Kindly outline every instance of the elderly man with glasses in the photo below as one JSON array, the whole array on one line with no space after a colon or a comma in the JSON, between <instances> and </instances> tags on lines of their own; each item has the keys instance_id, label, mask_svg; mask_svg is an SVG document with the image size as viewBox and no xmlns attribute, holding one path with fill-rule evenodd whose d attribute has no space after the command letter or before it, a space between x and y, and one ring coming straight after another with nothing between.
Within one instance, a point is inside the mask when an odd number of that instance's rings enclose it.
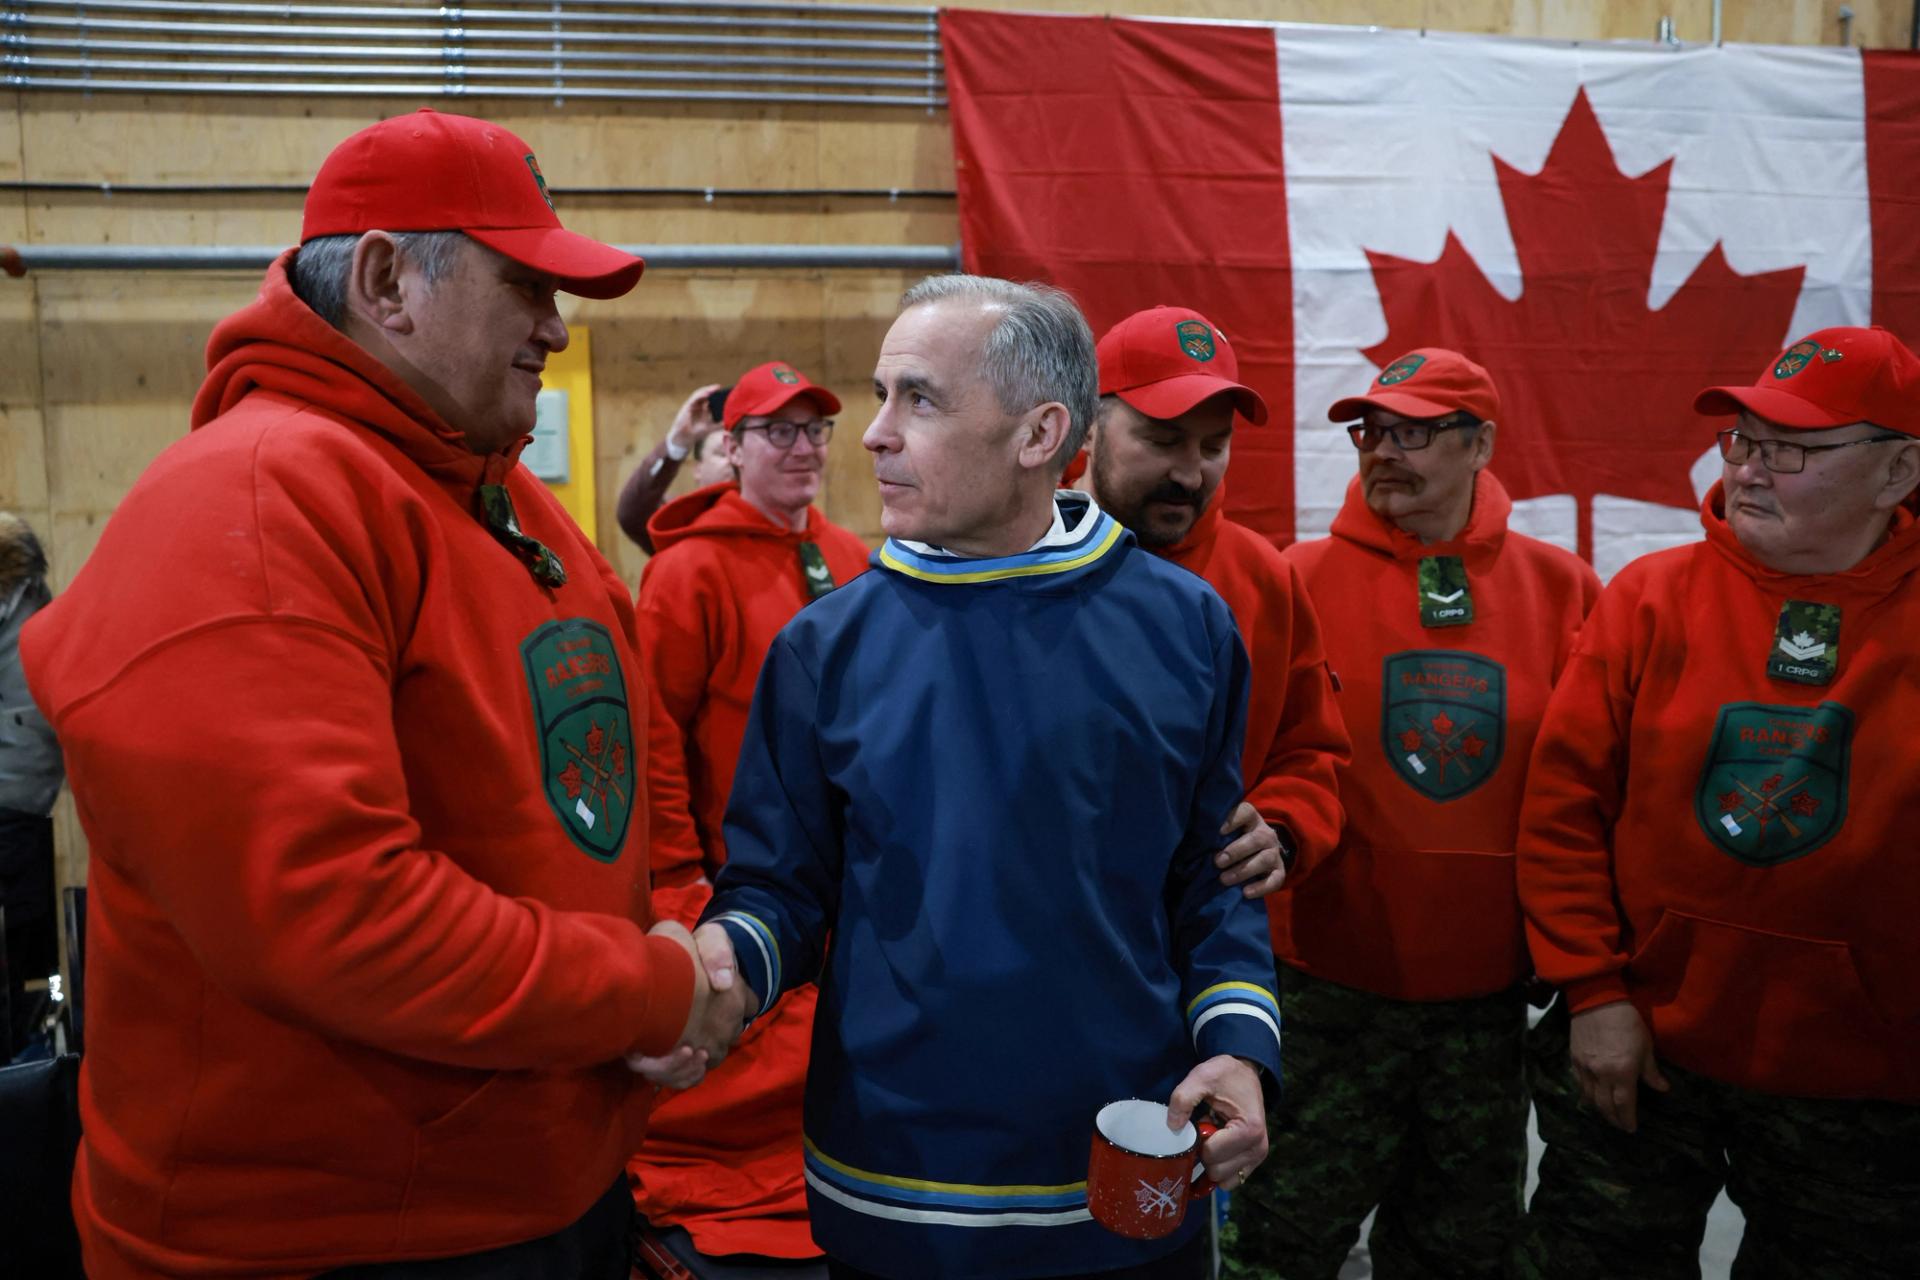
<instances>
[{"instance_id":1,"label":"elderly man with glasses","mask_svg":"<svg viewBox=\"0 0 1920 1280\"><path fill-rule=\"evenodd\" d=\"M698 489L664 506L648 524L656 551L639 591L638 626L653 702L647 761L655 907L662 917L692 925L712 894L712 878L728 857L721 827L756 681L773 638L803 607L864 571L869 553L865 543L814 508L840 401L784 361L752 369L726 394L722 445L738 479ZM810 984L794 992L753 1029L699 1090L665 1096L655 1110L646 1147L630 1164L639 1209L654 1225L685 1228L700 1252L792 1258L818 1256L808 1229L801 1159L800 1105L816 993ZM699 1065L681 1059L678 1084L698 1078Z\"/></svg>"},{"instance_id":2,"label":"elderly man with glasses","mask_svg":"<svg viewBox=\"0 0 1920 1280\"><path fill-rule=\"evenodd\" d=\"M1534 962L1563 996L1535 1033L1530 1073L1547 1150L1522 1242L1521 1275L1565 1278L1694 1276L1707 1209L1723 1187L1747 1215L1736 1275L1910 1277L1920 1273L1920 864L1920 751L1915 751L1915 635L1920 633L1920 360L1884 328L1830 328L1789 346L1752 386L1708 388L1694 402L1702 414L1738 416L1719 436L1724 473L1703 504L1704 542L1647 556L1627 566L1604 592L1547 711L1523 809L1519 877Z\"/></svg>"},{"instance_id":3,"label":"elderly man with glasses","mask_svg":"<svg viewBox=\"0 0 1920 1280\"><path fill-rule=\"evenodd\" d=\"M1487 371L1454 351L1423 347L1389 363L1364 395L1335 402L1328 418L1350 425L1359 470L1328 538L1288 549L1318 612L1354 753L1337 778L1348 821L1340 845L1318 858L1306 850L1272 902L1284 1015L1286 1092L1271 1117L1275 1160L1235 1201L1231 1275L1333 1280L1369 1211L1379 1207L1370 1241L1381 1275L1497 1276L1520 1212L1526 1153L1522 1060L1528 968L1513 875L1515 839L1528 755L1553 683L1600 588L1592 569L1570 554L1507 529L1511 500L1487 467L1493 453L1500 400Z\"/></svg>"}]
</instances>

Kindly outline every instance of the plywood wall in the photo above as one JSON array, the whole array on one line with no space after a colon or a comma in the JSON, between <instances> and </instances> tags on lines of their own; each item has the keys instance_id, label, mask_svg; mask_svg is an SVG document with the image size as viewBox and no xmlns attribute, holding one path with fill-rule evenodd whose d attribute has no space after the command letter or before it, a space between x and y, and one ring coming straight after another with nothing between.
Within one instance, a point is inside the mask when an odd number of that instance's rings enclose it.
<instances>
[{"instance_id":1,"label":"plywood wall","mask_svg":"<svg viewBox=\"0 0 1920 1280\"><path fill-rule=\"evenodd\" d=\"M20 510L44 532L59 587L83 563L122 494L158 451L183 432L207 332L254 293L253 274L50 273L0 282L0 504ZM637 582L644 558L618 534L611 508L620 483L659 437L686 391L777 355L838 390L849 405L831 453L824 504L831 517L870 538L878 536L877 501L860 441L873 356L910 273L853 270L656 272L627 300L570 303L569 317L594 331L599 541L630 584ZM458 109L500 121L530 139L553 186L952 189L951 147L945 114L914 109L568 104L464 98ZM0 180L186 184L304 183L334 142L363 125L419 105L415 100L300 101L254 98L14 93L0 97ZM958 227L951 200L563 199L562 212L573 227L614 242L953 243ZM1708 38L1711 0L1150 0L1141 7L1166 16L1364 24L1571 39L1650 38L1663 12L1687 41ZM0 192L0 243L287 244L298 238L299 196L141 196L95 192L53 196ZM1823 0L1727 0L1724 35L1730 42L1837 43L1839 4ZM1905 46L1914 0L1853 0L1855 44ZM986 0L990 7L1105 12L1097 0ZM61 824L69 878L81 877L79 845L70 818Z\"/></svg>"}]
</instances>

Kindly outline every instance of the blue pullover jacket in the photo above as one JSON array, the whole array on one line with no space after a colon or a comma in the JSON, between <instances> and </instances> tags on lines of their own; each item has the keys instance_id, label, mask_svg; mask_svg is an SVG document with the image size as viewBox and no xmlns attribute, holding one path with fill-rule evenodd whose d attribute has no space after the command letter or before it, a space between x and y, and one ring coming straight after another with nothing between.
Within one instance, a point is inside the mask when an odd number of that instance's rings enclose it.
<instances>
[{"instance_id":1,"label":"blue pullover jacket","mask_svg":"<svg viewBox=\"0 0 1920 1280\"><path fill-rule=\"evenodd\" d=\"M1264 910L1219 882L1210 859L1242 790L1239 765L1250 674L1229 610L1204 580L1138 549L1132 535L1079 494L1060 494L1053 531L1026 554L966 560L923 545L889 540L869 573L804 609L776 638L760 676L725 824L728 858L706 916L728 929L742 976L767 1009L785 990L817 978L820 994L806 1094L806 1173L815 1238L828 1253L860 1269L895 1278L1034 1277L1129 1267L1175 1250L1205 1221L1196 1210L1172 1237L1147 1243L1112 1236L1088 1217L1085 1182L1094 1116L1104 1103L1129 1096L1163 1100L1199 1060L1233 1053L1279 1074L1279 1018Z\"/></svg>"}]
</instances>

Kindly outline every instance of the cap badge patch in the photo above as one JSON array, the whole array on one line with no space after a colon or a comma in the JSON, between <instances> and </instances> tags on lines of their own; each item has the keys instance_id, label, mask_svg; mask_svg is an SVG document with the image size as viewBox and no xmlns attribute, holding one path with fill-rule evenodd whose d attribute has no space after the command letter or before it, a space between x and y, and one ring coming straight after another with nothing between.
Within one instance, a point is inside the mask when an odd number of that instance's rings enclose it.
<instances>
[{"instance_id":1,"label":"cap badge patch","mask_svg":"<svg viewBox=\"0 0 1920 1280\"><path fill-rule=\"evenodd\" d=\"M772 369L772 375L775 380L783 384L797 385L801 379L794 370L783 366Z\"/></svg>"},{"instance_id":2,"label":"cap badge patch","mask_svg":"<svg viewBox=\"0 0 1920 1280\"><path fill-rule=\"evenodd\" d=\"M1395 361L1382 372L1377 380L1377 385L1388 386L1403 382L1414 375L1426 363L1426 357L1418 354L1409 354Z\"/></svg>"},{"instance_id":3,"label":"cap badge patch","mask_svg":"<svg viewBox=\"0 0 1920 1280\"><path fill-rule=\"evenodd\" d=\"M542 173L534 156L530 153L524 156L524 160L532 175L537 185L540 195L551 211L555 209Z\"/></svg>"},{"instance_id":4,"label":"cap badge patch","mask_svg":"<svg viewBox=\"0 0 1920 1280\"><path fill-rule=\"evenodd\" d=\"M1175 329L1182 351L1197 362L1209 362L1215 357L1216 347L1212 330L1204 323L1194 320L1179 322Z\"/></svg>"},{"instance_id":5,"label":"cap badge patch","mask_svg":"<svg viewBox=\"0 0 1920 1280\"><path fill-rule=\"evenodd\" d=\"M1808 340L1794 344L1786 350L1773 368L1773 377L1783 380L1792 377L1807 367L1817 355L1824 365L1844 358L1844 353L1834 348L1822 348L1818 343Z\"/></svg>"}]
</instances>

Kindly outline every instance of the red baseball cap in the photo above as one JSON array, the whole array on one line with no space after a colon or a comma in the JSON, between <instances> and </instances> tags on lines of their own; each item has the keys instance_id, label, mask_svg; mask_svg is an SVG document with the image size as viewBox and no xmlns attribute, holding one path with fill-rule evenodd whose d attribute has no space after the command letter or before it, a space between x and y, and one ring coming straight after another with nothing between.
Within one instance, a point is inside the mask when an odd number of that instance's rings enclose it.
<instances>
[{"instance_id":1,"label":"red baseball cap","mask_svg":"<svg viewBox=\"0 0 1920 1280\"><path fill-rule=\"evenodd\" d=\"M1791 429L1820 430L1864 421L1903 434L1920 436L1920 359L1886 328L1837 327L1820 330L1787 347L1751 387L1712 387L1697 394L1693 408L1705 415L1731 415L1744 409L1770 423Z\"/></svg>"},{"instance_id":2,"label":"red baseball cap","mask_svg":"<svg viewBox=\"0 0 1920 1280\"><path fill-rule=\"evenodd\" d=\"M1486 369L1452 350L1431 347L1416 349L1397 358L1383 368L1366 395L1341 399L1328 408L1328 420L1337 423L1360 419L1370 406L1411 418L1431 419L1462 411L1482 421L1497 421L1501 405L1495 384Z\"/></svg>"},{"instance_id":3,"label":"red baseball cap","mask_svg":"<svg viewBox=\"0 0 1920 1280\"><path fill-rule=\"evenodd\" d=\"M1268 411L1260 395L1238 382L1237 358L1226 336L1196 311L1184 308L1162 306L1138 312L1115 324L1097 343L1100 395L1114 394L1138 411L1153 419L1174 419L1214 395L1232 393L1236 409L1255 426L1267 422Z\"/></svg>"},{"instance_id":4,"label":"red baseball cap","mask_svg":"<svg viewBox=\"0 0 1920 1280\"><path fill-rule=\"evenodd\" d=\"M775 361L760 365L744 374L729 392L724 407L723 428L730 431L746 417L776 413L793 400L803 395L812 397L826 414L838 414L842 403L829 391L814 384L787 362Z\"/></svg>"},{"instance_id":5,"label":"red baseball cap","mask_svg":"<svg viewBox=\"0 0 1920 1280\"><path fill-rule=\"evenodd\" d=\"M555 276L565 292L600 299L619 297L634 288L645 266L641 259L562 227L530 146L508 130L480 119L424 109L365 128L334 147L312 182L305 205L301 242L329 235L367 232L459 231L520 264Z\"/></svg>"}]
</instances>

